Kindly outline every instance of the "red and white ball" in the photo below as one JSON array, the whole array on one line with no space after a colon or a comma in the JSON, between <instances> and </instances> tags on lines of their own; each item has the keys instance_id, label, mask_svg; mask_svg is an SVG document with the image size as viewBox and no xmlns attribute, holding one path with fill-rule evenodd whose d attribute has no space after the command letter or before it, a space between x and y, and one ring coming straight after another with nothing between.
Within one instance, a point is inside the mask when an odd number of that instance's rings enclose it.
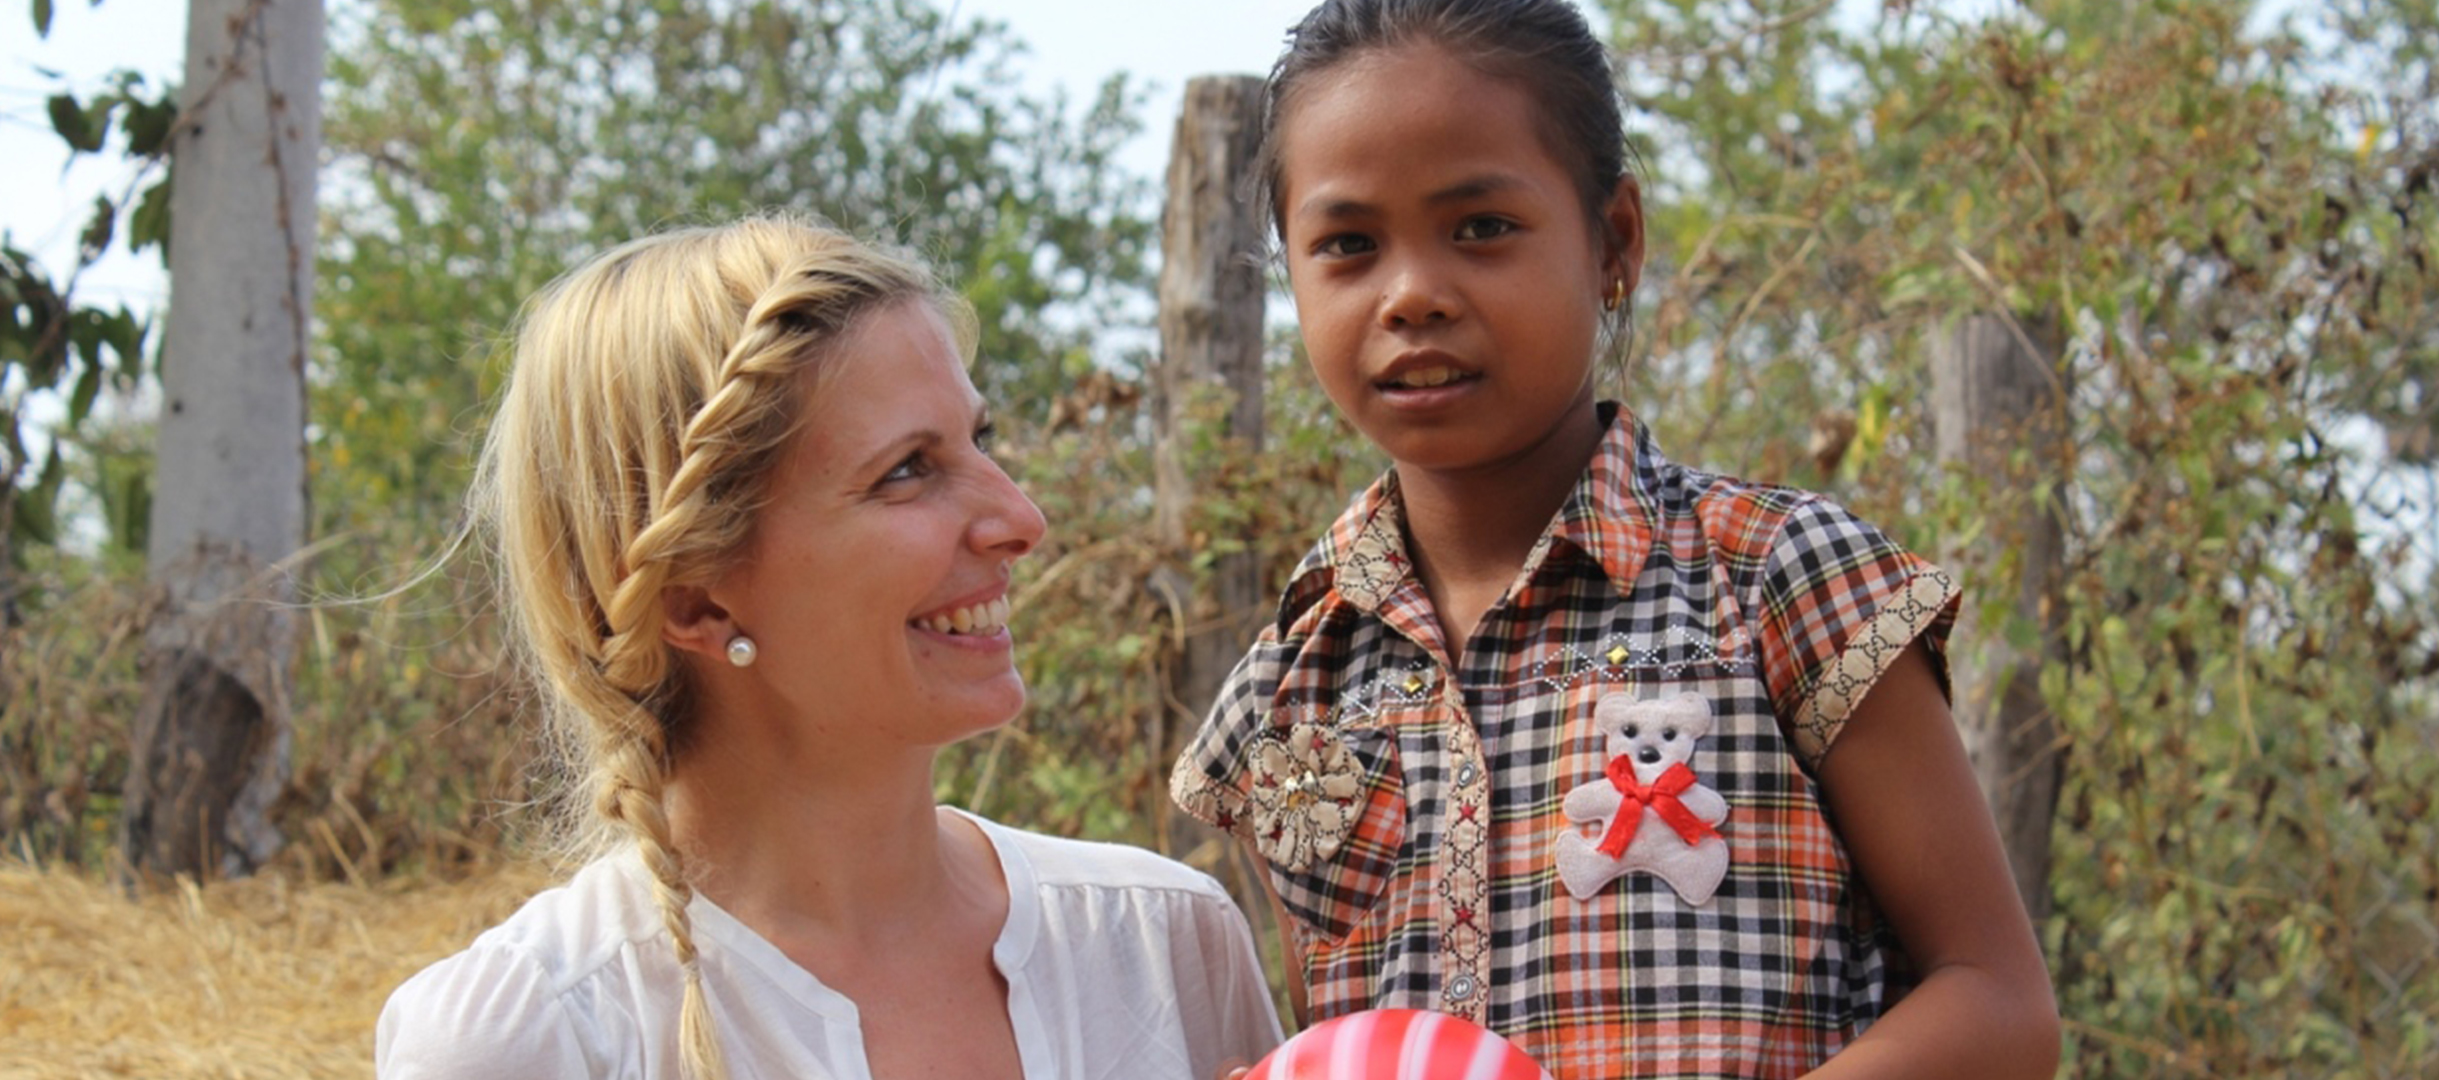
<instances>
[{"instance_id":1,"label":"red and white ball","mask_svg":"<svg viewBox=\"0 0 2439 1080\"><path fill-rule=\"evenodd\" d=\"M1425 1010L1385 1009L1354 1013L1318 1023L1289 1039L1254 1067L1243 1080L1550 1080L1549 1075L1531 1058L1496 1033L1460 1018Z\"/></svg>"}]
</instances>

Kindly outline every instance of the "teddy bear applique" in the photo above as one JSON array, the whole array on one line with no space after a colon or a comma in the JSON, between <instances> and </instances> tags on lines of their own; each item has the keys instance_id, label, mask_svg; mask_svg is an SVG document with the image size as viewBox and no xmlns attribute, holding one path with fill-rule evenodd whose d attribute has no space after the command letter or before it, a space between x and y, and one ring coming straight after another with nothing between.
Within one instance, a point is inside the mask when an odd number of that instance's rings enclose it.
<instances>
[{"instance_id":1,"label":"teddy bear applique","mask_svg":"<svg viewBox=\"0 0 2439 1080\"><path fill-rule=\"evenodd\" d=\"M1700 783L1691 765L1696 743L1712 729L1709 701L1693 693L1660 700L1636 700L1624 694L1609 694L1595 705L1594 724L1603 737L1608 756L1602 776L1566 793L1561 807L1571 825L1555 838L1555 860L1560 879L1577 900L1588 900L1616 878L1631 872L1649 873L1668 883L1687 904L1699 906L1709 902L1731 863L1728 845L1716 828L1729 815L1725 798Z\"/></svg>"}]
</instances>

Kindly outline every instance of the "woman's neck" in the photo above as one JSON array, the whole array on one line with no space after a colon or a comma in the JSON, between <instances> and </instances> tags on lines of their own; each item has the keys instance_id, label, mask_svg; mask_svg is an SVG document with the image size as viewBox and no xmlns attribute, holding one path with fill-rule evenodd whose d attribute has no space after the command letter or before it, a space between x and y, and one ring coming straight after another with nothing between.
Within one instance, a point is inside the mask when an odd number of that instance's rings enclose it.
<instances>
[{"instance_id":1,"label":"woman's neck","mask_svg":"<svg viewBox=\"0 0 2439 1080\"><path fill-rule=\"evenodd\" d=\"M1588 406L1574 412L1529 452L1488 467L1456 472L1438 472L1397 466L1410 558L1440 618L1452 662L1459 657L1482 617L1514 581L1530 551L1576 485L1603 437L1598 411Z\"/></svg>"},{"instance_id":2,"label":"woman's neck","mask_svg":"<svg viewBox=\"0 0 2439 1080\"><path fill-rule=\"evenodd\" d=\"M971 852L955 841L932 796L930 752L904 753L882 763L838 754L816 763L739 741L725 754L715 739L684 757L669 785L668 806L673 830L700 892L782 948L814 938L878 942L917 931L947 903L966 899L959 878L971 875Z\"/></svg>"}]
</instances>

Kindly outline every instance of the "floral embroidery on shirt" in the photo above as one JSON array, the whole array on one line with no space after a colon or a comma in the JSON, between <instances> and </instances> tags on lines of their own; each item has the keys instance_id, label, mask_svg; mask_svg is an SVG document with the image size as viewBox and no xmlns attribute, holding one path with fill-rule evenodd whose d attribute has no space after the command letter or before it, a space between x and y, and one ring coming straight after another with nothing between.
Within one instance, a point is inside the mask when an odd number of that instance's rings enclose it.
<instances>
[{"instance_id":1,"label":"floral embroidery on shirt","mask_svg":"<svg viewBox=\"0 0 2439 1080\"><path fill-rule=\"evenodd\" d=\"M1364 809L1358 799L1365 770L1356 756L1329 728L1302 722L1256 742L1251 755L1254 840L1265 857L1292 871L1302 871L1336 856Z\"/></svg>"}]
</instances>

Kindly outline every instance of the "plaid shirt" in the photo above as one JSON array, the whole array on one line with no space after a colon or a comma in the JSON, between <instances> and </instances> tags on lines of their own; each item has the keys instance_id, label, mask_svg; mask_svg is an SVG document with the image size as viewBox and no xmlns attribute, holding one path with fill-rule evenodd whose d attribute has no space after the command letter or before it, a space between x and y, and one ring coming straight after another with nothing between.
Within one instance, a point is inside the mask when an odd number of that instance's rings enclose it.
<instances>
[{"instance_id":1,"label":"plaid shirt","mask_svg":"<svg viewBox=\"0 0 2439 1080\"><path fill-rule=\"evenodd\" d=\"M1912 982L1899 944L1857 881L1812 776L1856 701L1909 641L1924 639L1941 667L1957 589L1942 573L1821 496L1718 477L1668 462L1630 419L1603 405L1608 430L1587 471L1453 666L1427 593L1407 562L1394 472L1359 497L1294 573L1276 618L1233 673L1172 775L1172 795L1188 812L1236 835L1260 852L1291 923L1315 1020L1367 1008L1434 1008L1481 1022L1521 1045L1557 1077L1793 1077L1819 1064L1886 1011ZM1698 783L1724 799L1725 877L1696 903L1657 873L1624 872L1579 901L1556 866L1561 834L1604 835L1568 811L1570 791L1605 784L1617 745L1594 725L1596 707L1688 694L1707 701L1712 723L1685 760Z\"/></svg>"}]
</instances>

